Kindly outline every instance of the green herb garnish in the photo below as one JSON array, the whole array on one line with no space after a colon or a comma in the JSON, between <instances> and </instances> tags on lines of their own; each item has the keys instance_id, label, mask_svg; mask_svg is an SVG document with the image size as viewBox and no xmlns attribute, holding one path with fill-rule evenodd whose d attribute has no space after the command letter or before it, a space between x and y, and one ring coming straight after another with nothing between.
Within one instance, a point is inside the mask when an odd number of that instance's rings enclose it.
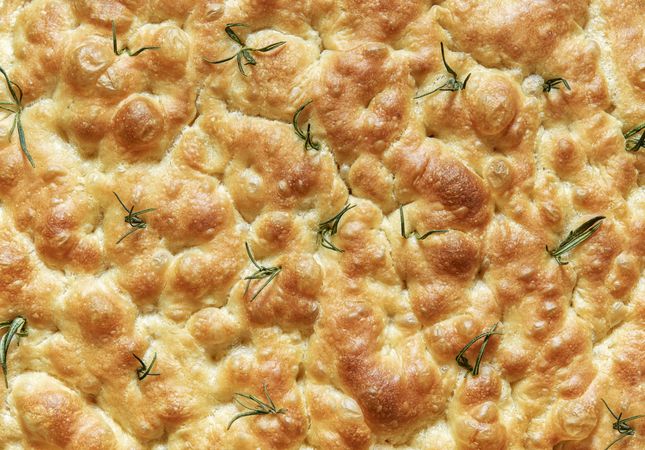
<instances>
[{"instance_id":1,"label":"green herb garnish","mask_svg":"<svg viewBox=\"0 0 645 450\"><path fill-rule=\"evenodd\" d=\"M550 79L545 81L542 87L543 87L543 92L549 93L552 89L560 89L559 85L562 84L567 90L571 90L570 86L566 79L562 78L553 78L555 79Z\"/></svg>"},{"instance_id":2,"label":"green herb garnish","mask_svg":"<svg viewBox=\"0 0 645 450\"><path fill-rule=\"evenodd\" d=\"M312 140L310 131L311 125L307 123L307 128L306 133L299 127L298 122L299 116L304 109L310 104L312 103L312 99L299 108L295 113L292 121L293 125L296 135L304 141L304 148L306 152L309 147L313 150L320 151L320 144Z\"/></svg>"},{"instance_id":3,"label":"green herb garnish","mask_svg":"<svg viewBox=\"0 0 645 450\"><path fill-rule=\"evenodd\" d=\"M559 265L565 265L569 263L561 261L561 256L565 253L571 250L585 241L595 233L601 224L600 222L606 217L602 216L598 216L589 220L574 230L570 232L566 239L560 243L560 244L555 250L549 250L548 245L546 248L547 252L554 257Z\"/></svg>"},{"instance_id":4,"label":"green herb garnish","mask_svg":"<svg viewBox=\"0 0 645 450\"><path fill-rule=\"evenodd\" d=\"M406 233L405 228L405 220L403 210L403 205L400 205L399 209L400 215L401 230L401 234L403 238L407 239L412 236L419 240L423 240L432 234L439 233L445 233L450 230L431 230L422 235L419 234L416 230Z\"/></svg>"},{"instance_id":5,"label":"green herb garnish","mask_svg":"<svg viewBox=\"0 0 645 450\"><path fill-rule=\"evenodd\" d=\"M7 356L9 348L14 337L18 337L16 342L19 346L19 338L29 335L26 329L27 322L25 318L21 316L18 316L10 321L0 322L0 329L4 328L8 328L7 332L4 334L0 340L0 364L4 373L5 385L8 389L7 372Z\"/></svg>"},{"instance_id":6,"label":"green herb garnish","mask_svg":"<svg viewBox=\"0 0 645 450\"><path fill-rule=\"evenodd\" d=\"M157 357L156 351L150 364L151 365L146 365L144 361L135 354L133 352L132 354L136 360L140 363L141 367L136 369L138 380L140 381L144 379L148 376L159 376L159 373L151 373L152 368L156 361Z\"/></svg>"},{"instance_id":7,"label":"green herb garnish","mask_svg":"<svg viewBox=\"0 0 645 450\"><path fill-rule=\"evenodd\" d=\"M246 251L252 263L257 269L253 274L244 278L247 282L244 293L244 297L247 294L251 281L268 278L266 282L259 288L251 298L251 302L255 300L255 299L260 293L279 273L282 269L282 266L272 267L265 267L258 264L253 255L249 245L245 242Z\"/></svg>"},{"instance_id":8,"label":"green herb garnish","mask_svg":"<svg viewBox=\"0 0 645 450\"><path fill-rule=\"evenodd\" d=\"M329 238L337 233L340 220L345 213L356 206L348 204L336 215L330 219L319 224L318 229L318 237L320 242L323 247L337 252L345 252L333 244Z\"/></svg>"},{"instance_id":9,"label":"green herb garnish","mask_svg":"<svg viewBox=\"0 0 645 450\"><path fill-rule=\"evenodd\" d=\"M503 333L495 331L499 323L495 323L489 330L474 337L457 355L456 360L459 366L463 367L474 375L478 375L483 354L488 342L492 335L500 335ZM468 360L464 354L475 342L483 338L483 340L474 367L470 365Z\"/></svg>"},{"instance_id":10,"label":"green herb garnish","mask_svg":"<svg viewBox=\"0 0 645 450\"><path fill-rule=\"evenodd\" d=\"M633 416L622 420L622 411L617 417L615 414L604 400L605 399L601 399L610 413L616 421L613 425L613 429L618 431L621 436L615 440L604 450L608 449L621 440L628 436L635 436L635 430L628 425L627 422L635 420L639 418L645 417L645 415L639 415Z\"/></svg>"},{"instance_id":11,"label":"green herb garnish","mask_svg":"<svg viewBox=\"0 0 645 450\"><path fill-rule=\"evenodd\" d=\"M21 121L21 115L23 108L22 104L23 92L19 85L10 80L6 72L0 66L0 72L4 77L8 89L13 101L9 102L0 102L0 109L15 115L8 137L10 141L15 129L18 130L19 141L21 150L26 157L33 168L35 168L35 164L33 159L28 151L24 132Z\"/></svg>"},{"instance_id":12,"label":"green herb garnish","mask_svg":"<svg viewBox=\"0 0 645 450\"><path fill-rule=\"evenodd\" d=\"M623 135L626 140L626 145L625 150L632 152L637 152L641 148L645 148L645 131L645 123L644 123L637 126ZM631 137L642 131L643 131L640 137L641 138Z\"/></svg>"},{"instance_id":13,"label":"green herb garnish","mask_svg":"<svg viewBox=\"0 0 645 450\"><path fill-rule=\"evenodd\" d=\"M133 212L134 206L132 208L128 209L115 192L113 192L119 202L128 214L125 216L124 221L130 225L133 229L124 234L116 243L118 245L120 242L131 234L140 229L145 229L147 226L146 222L139 216L146 213L156 210L156 208L150 208L135 212Z\"/></svg>"},{"instance_id":14,"label":"green herb garnish","mask_svg":"<svg viewBox=\"0 0 645 450\"><path fill-rule=\"evenodd\" d=\"M118 50L116 30L116 26L114 21L112 21L112 34L113 50L116 56L120 56L125 52L131 57L138 55L144 51L149 50L156 50L161 48L158 46L145 46L134 52L133 52L126 46L119 50Z\"/></svg>"},{"instance_id":15,"label":"green herb garnish","mask_svg":"<svg viewBox=\"0 0 645 450\"><path fill-rule=\"evenodd\" d=\"M463 82L458 81L458 76L456 72L449 66L445 58L444 47L441 41L441 54L444 66L446 70L452 77L448 80L442 85L435 89L427 93L416 96L413 98L418 99L430 95L438 91L455 91L464 90L471 75L469 73Z\"/></svg>"},{"instance_id":16,"label":"green herb garnish","mask_svg":"<svg viewBox=\"0 0 645 450\"><path fill-rule=\"evenodd\" d=\"M242 47L239 52L227 58L221 60L213 61L203 58L204 61L210 64L220 64L236 58L239 70L243 76L247 76L243 68L244 65L256 65L256 59L250 54L253 52L268 52L281 46L287 43L284 41L277 42L261 48L254 48L248 47L234 31L232 27L248 27L248 25L240 23L228 23L225 28L225 32L231 39ZM242 60L246 61L243 64Z\"/></svg>"},{"instance_id":17,"label":"green herb garnish","mask_svg":"<svg viewBox=\"0 0 645 450\"><path fill-rule=\"evenodd\" d=\"M237 414L229 423L227 429L228 430L236 420L248 416L275 414L285 414L287 410L282 408L278 409L270 397L267 390L267 385L263 384L264 395L269 403L265 403L253 395L238 393L235 394L235 401L244 408L248 410L248 411ZM241 401L240 397L251 401L255 404L250 406Z\"/></svg>"}]
</instances>

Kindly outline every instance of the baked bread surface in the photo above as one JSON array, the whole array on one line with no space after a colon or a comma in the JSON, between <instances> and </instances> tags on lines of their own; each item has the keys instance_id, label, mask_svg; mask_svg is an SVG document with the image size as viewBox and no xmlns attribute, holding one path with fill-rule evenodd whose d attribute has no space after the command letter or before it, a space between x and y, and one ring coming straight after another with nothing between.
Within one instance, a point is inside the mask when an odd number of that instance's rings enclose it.
<instances>
[{"instance_id":1,"label":"baked bread surface","mask_svg":"<svg viewBox=\"0 0 645 450\"><path fill-rule=\"evenodd\" d=\"M0 65L24 92L22 122L34 169L23 155L16 130L8 140L13 116L0 121L0 321L26 317L28 334L8 350L8 389L0 382L0 449L413 449L426 450L471 449L603 449L619 436L602 399L622 418L645 413L645 201L643 152L626 152L623 134L645 120L645 3L641 0L73 0L0 0ZM500 333L490 339L476 377L457 365L454 357L471 339L497 322ZM562 258L570 264L560 266L548 252L585 220L606 216L597 232ZM244 77L235 62L207 64L235 54L241 48L223 31L230 22L247 24L234 29L250 48L286 41L273 51L253 53L258 64L244 66ZM243 408L234 401L239 392L264 398L263 384L281 413L245 417L227 425ZM351 204L331 240L343 253L320 247L317 226ZM256 270L245 251L246 241L260 264L282 270L253 300L262 282L244 280ZM130 229L114 193L135 210L157 208L144 216L148 226L117 242ZM448 80L439 45L444 43L446 60L467 87L414 99ZM304 148L291 123L295 111L311 99L299 118L303 130L308 123L321 151ZM613 448L636 450L645 446L645 420L633 420L634 434ZM112 51L112 20L120 47L159 46L132 57ZM135 354L148 363L156 353L155 375L138 381ZM421 239L400 235L400 204L408 231L450 230ZM542 91L544 81L564 77L572 87ZM3 82L0 101L10 99ZM475 361L479 343L466 356Z\"/></svg>"}]
</instances>

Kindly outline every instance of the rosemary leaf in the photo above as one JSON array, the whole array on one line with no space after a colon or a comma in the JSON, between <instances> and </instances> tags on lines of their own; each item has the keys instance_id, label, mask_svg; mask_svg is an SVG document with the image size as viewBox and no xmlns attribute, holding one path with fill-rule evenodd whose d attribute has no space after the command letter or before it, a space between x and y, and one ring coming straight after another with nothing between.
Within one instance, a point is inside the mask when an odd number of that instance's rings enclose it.
<instances>
[{"instance_id":1,"label":"rosemary leaf","mask_svg":"<svg viewBox=\"0 0 645 450\"><path fill-rule=\"evenodd\" d=\"M13 102L4 102L0 103L0 109L14 115L14 119L8 135L10 141L15 129L17 129L18 133L20 148L32 167L35 168L35 163L28 150L24 131L21 119L21 115L23 108L22 104L23 92L19 85L10 80L5 70L0 67L0 72L4 78Z\"/></svg>"},{"instance_id":2,"label":"rosemary leaf","mask_svg":"<svg viewBox=\"0 0 645 450\"><path fill-rule=\"evenodd\" d=\"M625 149L630 152L636 152L640 149L645 147L645 123L642 123L624 134L624 138L626 139L626 144ZM640 132L642 132L639 138L634 136Z\"/></svg>"},{"instance_id":3,"label":"rosemary leaf","mask_svg":"<svg viewBox=\"0 0 645 450\"><path fill-rule=\"evenodd\" d=\"M144 51L149 50L157 50L161 48L158 46L145 46L133 52L126 46L118 50L117 38L116 31L116 26L114 21L112 21L112 34L113 52L118 56L123 55L121 54L126 53L131 57L137 56Z\"/></svg>"},{"instance_id":4,"label":"rosemary leaf","mask_svg":"<svg viewBox=\"0 0 645 450\"><path fill-rule=\"evenodd\" d=\"M27 336L28 333L26 329L27 323L26 319L22 316L18 316L10 321L0 322L0 329L5 328L9 328L0 340L0 364L2 367L5 381L5 385L8 389L7 372L7 355L13 338L17 336L16 344L19 345L19 338L22 337Z\"/></svg>"},{"instance_id":5,"label":"rosemary leaf","mask_svg":"<svg viewBox=\"0 0 645 450\"><path fill-rule=\"evenodd\" d=\"M489 330L482 333L473 338L458 354L456 358L458 365L464 368L475 376L478 375L482 358L483 358L484 351L491 336L496 335L500 335L503 333L495 331L499 323L495 323ZM474 367L470 365L468 360L465 355L465 352L476 342L483 337L483 340Z\"/></svg>"},{"instance_id":6,"label":"rosemary leaf","mask_svg":"<svg viewBox=\"0 0 645 450\"><path fill-rule=\"evenodd\" d=\"M267 402L264 402L253 395L238 393L235 394L235 401L248 411L237 414L229 423L227 429L228 430L236 420L244 417L257 415L280 414L285 414L287 410L282 408L278 409L268 394L267 385L263 383L263 389ZM246 404L241 399L251 400L252 404L250 406Z\"/></svg>"},{"instance_id":7,"label":"rosemary leaf","mask_svg":"<svg viewBox=\"0 0 645 450\"><path fill-rule=\"evenodd\" d=\"M244 278L247 282L244 294L246 296L252 280L258 280L266 278L267 279L252 297L250 301L254 301L264 288L279 274L282 269L282 266L272 267L266 267L258 264L254 257L249 245L245 242L246 251L252 264L257 268L256 272Z\"/></svg>"},{"instance_id":8,"label":"rosemary leaf","mask_svg":"<svg viewBox=\"0 0 645 450\"><path fill-rule=\"evenodd\" d=\"M114 191L113 193L123 208L128 214L124 217L124 221L130 225L133 229L124 234L116 243L116 246L127 237L131 234L141 229L145 229L147 225L143 218L139 217L140 215L156 210L156 208L150 208L135 212L133 212L134 206L132 208L128 209L117 194Z\"/></svg>"},{"instance_id":9,"label":"rosemary leaf","mask_svg":"<svg viewBox=\"0 0 645 450\"><path fill-rule=\"evenodd\" d=\"M400 205L399 209L400 217L401 230L401 234L404 239L407 239L412 236L419 240L424 240L429 236L436 233L446 233L450 230L431 230L422 235L419 234L416 230L406 233L405 228L405 220L403 210L403 205Z\"/></svg>"},{"instance_id":10,"label":"rosemary leaf","mask_svg":"<svg viewBox=\"0 0 645 450\"><path fill-rule=\"evenodd\" d=\"M235 42L240 45L244 46L243 42L235 32L233 29L235 27L248 27L248 25L241 23L230 23L226 25L225 30L226 34Z\"/></svg>"},{"instance_id":11,"label":"rosemary leaf","mask_svg":"<svg viewBox=\"0 0 645 450\"><path fill-rule=\"evenodd\" d=\"M562 78L553 78L555 79L550 79L545 81L543 85L543 92L547 93L551 91L553 89L560 89L559 85L562 84L567 90L571 90L571 88L569 84L566 79Z\"/></svg>"},{"instance_id":12,"label":"rosemary leaf","mask_svg":"<svg viewBox=\"0 0 645 450\"><path fill-rule=\"evenodd\" d=\"M287 43L285 42L287 41L280 41L275 43L274 43L259 49L253 49L252 51L264 52L268 52L281 46Z\"/></svg>"},{"instance_id":13,"label":"rosemary leaf","mask_svg":"<svg viewBox=\"0 0 645 450\"><path fill-rule=\"evenodd\" d=\"M348 211L357 205L353 205L347 204L339 213L330 219L319 224L318 229L318 237L319 241L323 247L341 253L345 251L337 247L331 242L330 237L337 234L339 223L343 215Z\"/></svg>"},{"instance_id":14,"label":"rosemary leaf","mask_svg":"<svg viewBox=\"0 0 645 450\"><path fill-rule=\"evenodd\" d=\"M237 53L229 57L219 60L211 60L204 58L203 59L206 63L213 64L220 64L231 60L235 58L237 61L238 69L243 76L247 76L244 70L244 65L257 65L256 59L252 56L252 52L268 52L286 44L286 41L282 41L276 42L261 48L256 48L248 47L232 28L237 27L249 27L245 24L241 23L230 23L225 26L225 31L229 38L242 47Z\"/></svg>"},{"instance_id":15,"label":"rosemary leaf","mask_svg":"<svg viewBox=\"0 0 645 450\"><path fill-rule=\"evenodd\" d=\"M566 239L562 241L558 247L553 250L549 250L548 245L546 248L547 252L554 257L559 265L565 265L569 263L561 261L561 256L581 244L594 234L600 226L602 220L606 217L602 216L597 216L587 221L574 230L570 232Z\"/></svg>"},{"instance_id":16,"label":"rosemary leaf","mask_svg":"<svg viewBox=\"0 0 645 450\"><path fill-rule=\"evenodd\" d=\"M645 417L645 415L638 415L623 419L622 418L622 412L617 416L611 409L605 401L604 399L601 399L610 413L616 421L613 425L613 429L619 432L620 436L604 449L606 450L608 449L618 442L626 437L635 435L635 431L627 422L635 420L640 418Z\"/></svg>"},{"instance_id":17,"label":"rosemary leaf","mask_svg":"<svg viewBox=\"0 0 645 450\"><path fill-rule=\"evenodd\" d=\"M467 75L463 82L458 81L458 74L450 67L445 58L445 55L443 41L440 44L442 60L445 68L451 77L445 83L431 91L424 94L418 95L413 98L418 99L432 94L439 91L458 91L466 89L467 83L471 75L472 74Z\"/></svg>"},{"instance_id":18,"label":"rosemary leaf","mask_svg":"<svg viewBox=\"0 0 645 450\"><path fill-rule=\"evenodd\" d=\"M136 369L137 375L138 380L140 381L144 379L148 376L159 376L159 373L152 373L151 371L156 361L157 357L156 351L150 364L151 365L146 365L144 361L135 354L133 352L132 354L136 360L140 363L141 367Z\"/></svg>"},{"instance_id":19,"label":"rosemary leaf","mask_svg":"<svg viewBox=\"0 0 645 450\"><path fill-rule=\"evenodd\" d=\"M292 122L295 132L298 137L304 141L304 149L306 152L308 148L318 151L320 150L320 144L312 140L311 135L311 125L307 123L307 127L306 134L299 126L299 117L302 112L308 105L312 103L312 99L303 105L299 108L298 108L293 117Z\"/></svg>"}]
</instances>

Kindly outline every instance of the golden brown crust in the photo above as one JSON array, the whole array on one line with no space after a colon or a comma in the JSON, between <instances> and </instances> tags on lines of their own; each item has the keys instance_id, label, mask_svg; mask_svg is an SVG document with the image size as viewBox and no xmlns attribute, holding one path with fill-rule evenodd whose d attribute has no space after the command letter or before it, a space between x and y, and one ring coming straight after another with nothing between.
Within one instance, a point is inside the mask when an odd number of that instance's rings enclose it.
<instances>
[{"instance_id":1,"label":"golden brown crust","mask_svg":"<svg viewBox=\"0 0 645 450\"><path fill-rule=\"evenodd\" d=\"M601 398L622 418L645 413L645 201L643 152L626 152L624 133L645 121L644 3L640 0L453 0L426 2L418 0L75 0L0 0L0 65L24 92L20 117L35 169L22 154L17 130L9 137L14 115L0 115L0 322L24 315L28 333L8 348L8 388L0 387L0 449L238 449L601 450L619 436ZM606 217L591 238L561 257L570 264L560 266L549 253L571 230L599 214ZM490 337L477 376L456 364L455 357L470 340L497 323L500 334ZM242 75L235 59L219 64L206 63L235 55L242 48L224 32L230 23L250 49L285 41L271 52L254 51ZM264 387L280 413L232 418L246 410L235 401L239 392L266 401ZM322 247L318 227L345 208L336 233L325 235L341 252ZM644 447L645 419L629 422L636 432L615 446L624 450ZM145 227L119 241L131 228L114 192L132 212L144 210ZM439 48L443 42L446 60L466 89L429 93L450 79ZM306 103L298 124L321 149L306 148L290 124L295 112ZM112 21L120 48L160 47L132 56L112 50ZM260 267L280 269L275 279L247 279ZM153 366L148 377L138 381L135 355ZM543 82L560 76L572 87L543 91ZM464 354L473 365L480 341ZM0 102L11 100L2 77ZM249 262L245 242L259 265ZM430 230L449 230L420 239Z\"/></svg>"}]
</instances>

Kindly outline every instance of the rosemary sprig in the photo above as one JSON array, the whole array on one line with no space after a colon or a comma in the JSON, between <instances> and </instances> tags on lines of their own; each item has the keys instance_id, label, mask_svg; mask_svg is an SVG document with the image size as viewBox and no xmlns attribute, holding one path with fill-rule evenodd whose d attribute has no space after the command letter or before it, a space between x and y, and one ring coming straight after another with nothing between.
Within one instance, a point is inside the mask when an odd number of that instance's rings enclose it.
<instances>
[{"instance_id":1,"label":"rosemary sprig","mask_svg":"<svg viewBox=\"0 0 645 450\"><path fill-rule=\"evenodd\" d=\"M147 46L143 47L138 50L133 52L126 46L119 50L118 50L116 30L116 26L114 21L112 21L112 34L113 50L116 56L120 56L125 52L131 57L138 55L144 51L149 50L156 50L161 48L158 46Z\"/></svg>"},{"instance_id":2,"label":"rosemary sprig","mask_svg":"<svg viewBox=\"0 0 645 450\"><path fill-rule=\"evenodd\" d=\"M264 402L253 395L240 393L236 393L235 401L244 408L248 410L248 411L237 414L229 423L227 429L228 430L236 420L247 416L275 414L285 414L287 410L282 408L278 409L268 394L267 385L263 383L264 394L268 403ZM255 404L250 406L242 402L238 397L252 401Z\"/></svg>"},{"instance_id":3,"label":"rosemary sprig","mask_svg":"<svg viewBox=\"0 0 645 450\"><path fill-rule=\"evenodd\" d=\"M597 216L584 223L574 230L570 232L566 239L562 241L558 247L551 251L546 245L546 249L549 254L554 257L559 265L566 265L569 263L561 261L561 256L565 253L571 250L585 241L595 233L600 226L602 220L606 217L602 216Z\"/></svg>"},{"instance_id":4,"label":"rosemary sprig","mask_svg":"<svg viewBox=\"0 0 645 450\"><path fill-rule=\"evenodd\" d=\"M331 242L330 237L337 233L340 220L345 213L357 205L353 205L347 204L339 213L330 219L319 224L318 229L318 237L319 241L323 247L341 253L345 251L337 247Z\"/></svg>"},{"instance_id":5,"label":"rosemary sprig","mask_svg":"<svg viewBox=\"0 0 645 450\"><path fill-rule=\"evenodd\" d=\"M642 123L624 134L624 138L626 139L626 145L625 150L632 152L637 152L641 148L645 148L645 131L645 123ZM640 137L641 138L631 137L642 131L643 131Z\"/></svg>"},{"instance_id":6,"label":"rosemary sprig","mask_svg":"<svg viewBox=\"0 0 645 450\"><path fill-rule=\"evenodd\" d=\"M419 234L416 230L406 233L405 228L405 220L403 210L403 205L400 205L399 210L400 216L401 230L401 234L403 238L407 239L412 236L419 240L423 240L432 234L439 233L445 233L450 230L431 230L422 235Z\"/></svg>"},{"instance_id":7,"label":"rosemary sprig","mask_svg":"<svg viewBox=\"0 0 645 450\"><path fill-rule=\"evenodd\" d=\"M562 84L567 90L571 90L571 88L569 84L566 79L562 78L553 78L555 79L550 79L545 81L542 87L543 87L543 92L547 93L551 91L553 89L560 89L559 85Z\"/></svg>"},{"instance_id":8,"label":"rosemary sprig","mask_svg":"<svg viewBox=\"0 0 645 450\"><path fill-rule=\"evenodd\" d=\"M7 332L2 337L0 340L0 364L2 367L5 381L5 385L8 389L7 372L7 354L12 341L15 336L19 337L16 342L19 346L19 338L22 337L27 336L28 333L26 329L27 322L25 318L21 316L17 316L13 320L0 322L0 329L4 328L8 328Z\"/></svg>"},{"instance_id":9,"label":"rosemary sprig","mask_svg":"<svg viewBox=\"0 0 645 450\"><path fill-rule=\"evenodd\" d=\"M458 81L458 76L456 72L449 66L445 58L444 47L443 43L441 41L441 54L444 66L446 70L452 78L448 80L442 85L431 91L427 93L416 96L413 98L418 99L430 95L438 91L457 91L466 89L467 83L471 75L470 73L468 74L463 82Z\"/></svg>"},{"instance_id":10,"label":"rosemary sprig","mask_svg":"<svg viewBox=\"0 0 645 450\"><path fill-rule=\"evenodd\" d=\"M244 278L247 282L244 293L244 297L247 294L251 281L268 278L266 282L259 288L251 298L251 302L255 300L255 299L268 284L279 274L282 269L282 266L272 267L266 267L258 264L254 257L249 245L245 242L246 251L252 263L257 269L253 274Z\"/></svg>"},{"instance_id":11,"label":"rosemary sprig","mask_svg":"<svg viewBox=\"0 0 645 450\"><path fill-rule=\"evenodd\" d=\"M489 330L482 333L473 338L458 354L456 358L458 365L466 369L474 375L478 375L483 354L488 342L492 335L500 335L503 333L495 331L499 323L495 323ZM469 361L465 356L465 352L476 342L483 337L483 340L474 367L470 365Z\"/></svg>"},{"instance_id":12,"label":"rosemary sprig","mask_svg":"<svg viewBox=\"0 0 645 450\"><path fill-rule=\"evenodd\" d=\"M622 412L617 416L603 399L601 399L610 413L616 421L613 425L613 429L619 432L620 436L615 440L604 450L608 449L618 442L626 437L635 435L635 431L632 427L627 424L627 422L635 420L639 418L645 417L645 415L638 415L623 419L622 418Z\"/></svg>"},{"instance_id":13,"label":"rosemary sprig","mask_svg":"<svg viewBox=\"0 0 645 450\"><path fill-rule=\"evenodd\" d=\"M144 361L135 354L133 352L132 354L136 360L140 363L141 367L136 369L137 375L138 380L140 381L144 379L148 376L159 376L160 374L151 372L152 368L156 361L157 357L156 351L150 364L151 365L146 365Z\"/></svg>"},{"instance_id":14,"label":"rosemary sprig","mask_svg":"<svg viewBox=\"0 0 645 450\"><path fill-rule=\"evenodd\" d=\"M234 31L232 27L248 27L248 25L241 23L230 23L226 25L225 30L226 34L236 43L242 47L237 53L227 58L221 60L213 61L203 58L204 61L210 64L220 64L236 58L239 70L243 76L247 76L243 68L244 65L256 65L256 61L251 52L268 52L286 44L286 41L277 42L261 48L256 48L248 47Z\"/></svg>"},{"instance_id":15,"label":"rosemary sprig","mask_svg":"<svg viewBox=\"0 0 645 450\"><path fill-rule=\"evenodd\" d=\"M312 99L300 107L295 113L292 121L293 125L296 135L304 141L304 148L306 152L309 147L313 150L320 151L320 144L312 140L310 131L311 127L311 124L307 124L306 134L298 125L299 116L302 112L308 105L312 103Z\"/></svg>"},{"instance_id":16,"label":"rosemary sprig","mask_svg":"<svg viewBox=\"0 0 645 450\"><path fill-rule=\"evenodd\" d=\"M2 73L12 99L10 102L0 102L0 109L14 115L14 119L8 137L10 141L15 129L18 130L19 141L21 150L28 160L33 169L35 167L35 163L27 148L24 130L23 129L21 119L21 115L23 108L22 104L23 92L19 85L10 80L5 70L0 67L0 73Z\"/></svg>"},{"instance_id":17,"label":"rosemary sprig","mask_svg":"<svg viewBox=\"0 0 645 450\"><path fill-rule=\"evenodd\" d=\"M145 229L147 226L146 222L139 216L146 213L156 210L156 208L150 208L135 212L133 212L134 206L132 208L128 209L115 192L113 192L119 202L128 214L125 216L124 221L130 225L133 229L124 234L116 243L117 245L123 240L131 234L140 229Z\"/></svg>"}]
</instances>

